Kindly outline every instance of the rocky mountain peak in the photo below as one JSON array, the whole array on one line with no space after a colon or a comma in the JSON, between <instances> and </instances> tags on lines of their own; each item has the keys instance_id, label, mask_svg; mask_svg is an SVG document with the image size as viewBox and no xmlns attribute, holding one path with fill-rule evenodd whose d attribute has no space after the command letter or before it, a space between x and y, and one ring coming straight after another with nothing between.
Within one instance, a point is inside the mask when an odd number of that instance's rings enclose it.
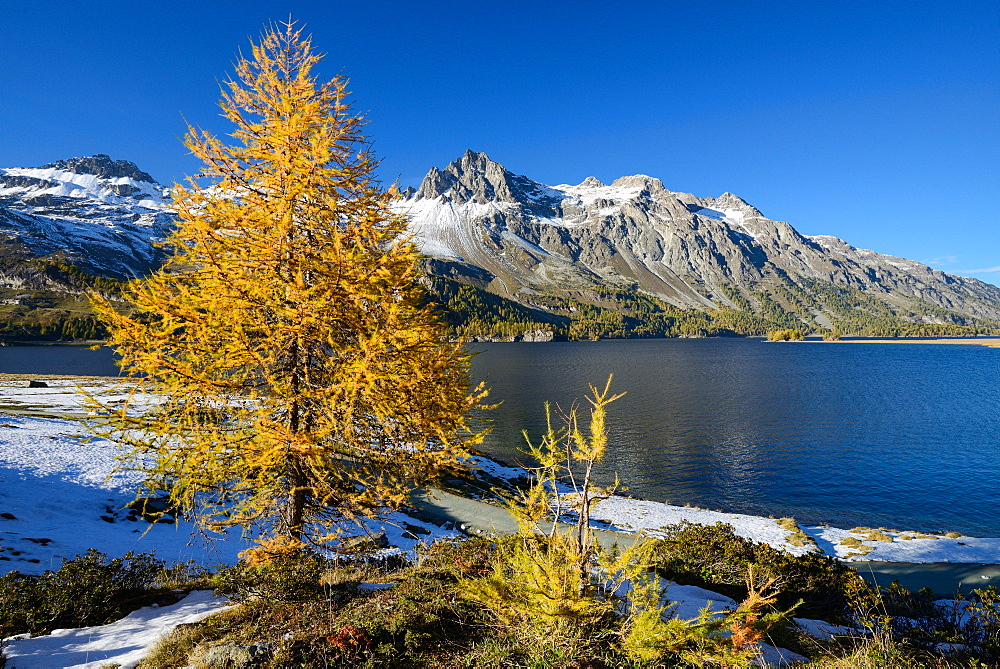
<instances>
[{"instance_id":1,"label":"rocky mountain peak","mask_svg":"<svg viewBox=\"0 0 1000 669\"><path fill-rule=\"evenodd\" d=\"M464 204L468 202L483 204L494 202L514 204L536 213L544 214L551 213L560 200L560 196L545 186L522 175L516 175L484 153L467 150L461 157L449 163L442 171L433 166L427 173L415 195L416 199L434 199L443 197L455 204Z\"/></svg>"},{"instance_id":2,"label":"rocky mountain peak","mask_svg":"<svg viewBox=\"0 0 1000 669\"><path fill-rule=\"evenodd\" d=\"M588 176L584 181L579 184L579 187L603 187L606 185L596 178L592 176Z\"/></svg>"},{"instance_id":3,"label":"rocky mountain peak","mask_svg":"<svg viewBox=\"0 0 1000 669\"><path fill-rule=\"evenodd\" d=\"M640 188L652 192L664 191L665 189L660 179L641 174L625 176L619 178L612 182L612 187L627 188Z\"/></svg>"},{"instance_id":4,"label":"rocky mountain peak","mask_svg":"<svg viewBox=\"0 0 1000 669\"><path fill-rule=\"evenodd\" d=\"M745 200L734 194L729 192L725 192L717 198L714 198L714 204L722 207L733 208L752 207Z\"/></svg>"},{"instance_id":5,"label":"rocky mountain peak","mask_svg":"<svg viewBox=\"0 0 1000 669\"><path fill-rule=\"evenodd\" d=\"M107 154L96 154L92 156L66 159L43 165L41 169L59 169L78 174L87 174L96 176L100 178L129 178L136 181L146 182L156 184L156 180L149 174L140 170L134 162L120 160L112 160Z\"/></svg>"}]
</instances>

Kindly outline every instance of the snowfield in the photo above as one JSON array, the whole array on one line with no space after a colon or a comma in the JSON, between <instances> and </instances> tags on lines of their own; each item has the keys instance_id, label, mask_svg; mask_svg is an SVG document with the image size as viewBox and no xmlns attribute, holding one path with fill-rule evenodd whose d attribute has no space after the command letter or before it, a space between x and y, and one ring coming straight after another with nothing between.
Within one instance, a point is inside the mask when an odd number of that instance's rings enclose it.
<instances>
[{"instance_id":1,"label":"snowfield","mask_svg":"<svg viewBox=\"0 0 1000 669\"><path fill-rule=\"evenodd\" d=\"M137 610L120 620L106 625L87 628L54 630L50 635L31 638L26 634L8 638L2 652L10 669L98 668L102 666L117 665L124 669L133 669L151 650L156 643L180 624L197 622L229 605L225 598L213 595L210 591L194 591L174 605L161 607L150 606Z\"/></svg>"}]
</instances>

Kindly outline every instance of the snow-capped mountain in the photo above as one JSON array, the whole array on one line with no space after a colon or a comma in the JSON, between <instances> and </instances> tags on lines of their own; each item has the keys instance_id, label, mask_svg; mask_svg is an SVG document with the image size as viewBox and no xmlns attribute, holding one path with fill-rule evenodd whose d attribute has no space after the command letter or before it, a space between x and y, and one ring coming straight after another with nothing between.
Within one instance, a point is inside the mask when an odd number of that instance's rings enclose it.
<instances>
[{"instance_id":1,"label":"snow-capped mountain","mask_svg":"<svg viewBox=\"0 0 1000 669\"><path fill-rule=\"evenodd\" d=\"M162 263L163 253L152 245L169 232L173 219L164 203L169 191L131 162L113 160L105 154L62 160L36 168L0 168L0 255L24 259L41 257L59 259L94 274L119 278L141 276Z\"/></svg>"},{"instance_id":2,"label":"snow-capped mountain","mask_svg":"<svg viewBox=\"0 0 1000 669\"><path fill-rule=\"evenodd\" d=\"M916 262L859 249L836 237L800 235L790 224L770 219L731 192L710 199L668 190L659 179L643 175L624 176L607 185L591 177L576 185L548 186L511 172L484 154L469 151L443 169L431 168L418 189L407 189L395 206L410 217L410 228L429 261L430 273L471 283L533 309L566 314L567 302L552 308L546 295L612 307L608 288L635 287L678 307L706 310L728 307L761 313L774 308L795 314L810 327L830 327L858 304L857 295L875 297L895 318L928 323L962 323L967 318L1000 320L1000 288L977 280L949 275ZM83 290L41 269L37 259L59 260L95 275L119 278L141 276L162 264L165 252L153 244L168 235L174 220L168 205L169 191L133 163L97 155L58 161L41 167L0 169L0 289L46 289L77 294ZM850 303L833 308L830 287L853 291ZM859 307L877 316L878 308Z\"/></svg>"},{"instance_id":3,"label":"snow-capped mountain","mask_svg":"<svg viewBox=\"0 0 1000 669\"><path fill-rule=\"evenodd\" d=\"M936 323L935 308L977 318L1000 319L1000 288L977 280L950 275L916 262L857 248L833 236L803 236L788 223L772 220L731 192L709 199L667 190L659 179L643 175L623 176L607 186L591 176L578 185L547 186L511 172L482 153L469 151L442 170L431 168L418 189L407 189L397 208L411 217L411 230L424 253L437 259L435 271L444 275L473 277L490 291L535 307L531 295L555 291L582 294L595 285L634 285L676 306L703 309L757 304L761 290L786 307L783 290L791 286L808 293L818 285L856 289L881 300L900 315ZM811 311L818 325L828 326L827 308L819 301L798 307Z\"/></svg>"}]
</instances>

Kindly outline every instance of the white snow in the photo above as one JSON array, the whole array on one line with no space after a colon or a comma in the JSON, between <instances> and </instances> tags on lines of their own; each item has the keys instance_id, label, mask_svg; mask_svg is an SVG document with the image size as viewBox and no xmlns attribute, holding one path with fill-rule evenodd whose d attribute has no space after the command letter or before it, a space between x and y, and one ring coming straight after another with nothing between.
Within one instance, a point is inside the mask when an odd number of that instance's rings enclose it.
<instances>
[{"instance_id":1,"label":"white snow","mask_svg":"<svg viewBox=\"0 0 1000 669\"><path fill-rule=\"evenodd\" d=\"M605 521L614 529L629 531L643 531L655 537L661 528L684 521L704 525L713 525L720 522L732 525L740 536L758 542L782 548L795 555L808 553L810 548L794 546L787 542L788 531L781 528L774 519L743 514L727 513L616 496L600 502L593 510L592 517Z\"/></svg>"},{"instance_id":2,"label":"white snow","mask_svg":"<svg viewBox=\"0 0 1000 669\"><path fill-rule=\"evenodd\" d=\"M893 541L880 541L866 538L867 532L823 526L803 526L802 531L814 541L820 551L847 561L878 561L924 563L995 563L1000 561L1000 538L950 537L909 531L889 530L882 531ZM628 531L644 531L655 536L663 526L685 521L706 525L722 522L733 526L737 534L753 541L765 543L795 555L801 555L817 549L807 546L795 546L788 541L789 532L779 526L774 519L743 514L727 513L619 497L613 497L599 503L593 511L593 517L607 522L609 529L622 529ZM851 538L859 540L872 551L865 553L856 547L842 542Z\"/></svg>"},{"instance_id":3,"label":"white snow","mask_svg":"<svg viewBox=\"0 0 1000 669\"><path fill-rule=\"evenodd\" d=\"M125 508L133 499L142 478L137 472L114 472L119 446L103 440L93 440L83 425L76 421L0 415L0 515L0 542L0 574L15 570L25 573L40 573L47 569L59 569L63 559L71 559L92 547L115 558L129 551L154 552L158 558L171 562L195 561L202 564L214 565L235 562L238 553L250 545L235 532L221 541L208 541L189 522L149 524L142 520L129 520Z\"/></svg>"},{"instance_id":4,"label":"white snow","mask_svg":"<svg viewBox=\"0 0 1000 669\"><path fill-rule=\"evenodd\" d=\"M537 254L544 256L550 256L549 252L533 243L513 233L508 230L504 230L501 234L502 237L510 241L524 249L530 253Z\"/></svg>"},{"instance_id":5,"label":"white snow","mask_svg":"<svg viewBox=\"0 0 1000 669\"><path fill-rule=\"evenodd\" d=\"M823 640L828 640L838 636L844 636L860 634L861 632L856 628L831 624L821 620L798 618L792 618L793 622L805 633L815 638Z\"/></svg>"},{"instance_id":6,"label":"white snow","mask_svg":"<svg viewBox=\"0 0 1000 669\"><path fill-rule=\"evenodd\" d=\"M553 187L553 190L562 194L564 200L568 199L579 207L588 207L597 202L606 202L605 206L600 207L596 213L600 216L606 217L615 215L620 209L621 205L636 199L646 186L644 182L652 179L643 175L636 175L632 177L623 177L611 185L605 185L596 180L587 180L576 186L563 184Z\"/></svg>"},{"instance_id":7,"label":"white snow","mask_svg":"<svg viewBox=\"0 0 1000 669\"><path fill-rule=\"evenodd\" d=\"M57 168L8 168L1 171L7 176L22 176L46 181L54 184L48 187L28 186L16 186L0 189L0 195L15 195L26 196L47 195L85 199L93 199L109 204L135 201L136 196L121 196L107 186L130 186L143 196L138 205L145 208L161 210L165 209L163 198L164 190L155 184L124 177L102 179L92 174L81 174Z\"/></svg>"},{"instance_id":8,"label":"white snow","mask_svg":"<svg viewBox=\"0 0 1000 669\"><path fill-rule=\"evenodd\" d=\"M751 238L755 238L755 235L751 232L746 223L746 213L738 209L726 208L721 210L703 207L694 212L697 215L724 222L732 229Z\"/></svg>"},{"instance_id":9,"label":"white snow","mask_svg":"<svg viewBox=\"0 0 1000 669\"><path fill-rule=\"evenodd\" d=\"M21 635L8 639L3 649L8 669L30 669L95 668L116 664L125 669L131 669L148 654L155 644L180 624L196 622L225 608L228 603L224 597L216 596L209 591L194 591L174 605L162 607L148 607L137 610L120 620L106 625L85 628L56 630L48 635L31 638Z\"/></svg>"}]
</instances>

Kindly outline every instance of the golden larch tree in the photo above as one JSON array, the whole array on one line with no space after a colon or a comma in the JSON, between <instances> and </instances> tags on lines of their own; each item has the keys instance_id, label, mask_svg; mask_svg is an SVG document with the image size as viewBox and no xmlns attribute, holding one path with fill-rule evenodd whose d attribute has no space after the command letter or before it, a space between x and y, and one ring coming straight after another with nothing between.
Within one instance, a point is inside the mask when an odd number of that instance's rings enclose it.
<instances>
[{"instance_id":1,"label":"golden larch tree","mask_svg":"<svg viewBox=\"0 0 1000 669\"><path fill-rule=\"evenodd\" d=\"M321 58L298 28L289 24L266 31L248 59L238 61L235 78L226 82L220 104L223 116L235 125L231 145L207 132L190 128L185 145L206 164L201 173L173 193L178 226L167 243L174 255L161 271L130 286L131 314L117 312L107 301L94 300L124 369L160 401L155 410L135 419L126 409L116 412L112 431L132 447L129 460L149 471L149 488L168 491L173 502L209 527L256 527L261 538L292 543L328 540L339 521L373 515L404 502L411 487L460 468L471 442L465 418L486 393L469 387L469 356L458 342L446 342L442 324L428 305L418 282L418 252L406 236L406 220L389 208L395 193L382 189L373 174L377 163L362 131L364 120L351 112L343 77L322 83L311 73Z\"/></svg>"}]
</instances>

